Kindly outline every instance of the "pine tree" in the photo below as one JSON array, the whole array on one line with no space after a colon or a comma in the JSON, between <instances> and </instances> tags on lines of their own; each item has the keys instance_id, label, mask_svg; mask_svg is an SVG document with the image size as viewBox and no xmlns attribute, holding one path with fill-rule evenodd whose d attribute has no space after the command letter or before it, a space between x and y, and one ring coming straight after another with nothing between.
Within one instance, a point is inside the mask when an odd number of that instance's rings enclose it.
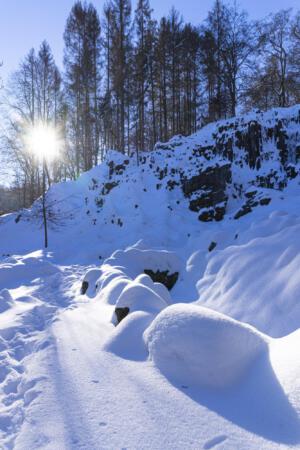
<instances>
[{"instance_id":1,"label":"pine tree","mask_svg":"<svg viewBox=\"0 0 300 450\"><path fill-rule=\"evenodd\" d=\"M147 112L145 109L146 100L148 96L148 91L150 83L149 68L148 54L150 50L151 41L149 37L152 22L151 19L151 10L149 4L149 0L139 0L137 6L135 13L135 34L136 38L134 59L135 71L135 98L137 113L137 123L136 127L137 131L136 144L137 151L141 150L145 150L146 130L145 126L146 124L146 116Z\"/></svg>"},{"instance_id":2,"label":"pine tree","mask_svg":"<svg viewBox=\"0 0 300 450\"><path fill-rule=\"evenodd\" d=\"M70 138L73 143L75 158L77 176L81 169L86 170L90 169L98 160L99 144L99 96L100 74L100 24L97 12L92 4L88 4L77 1L74 5L67 21L66 29L64 34L65 48L64 58L66 91L68 103L69 117Z\"/></svg>"},{"instance_id":3,"label":"pine tree","mask_svg":"<svg viewBox=\"0 0 300 450\"><path fill-rule=\"evenodd\" d=\"M129 80L130 72L129 62L130 58L131 42L131 5L130 0L112 0L111 4L112 10L112 24L111 47L111 76L112 89L115 97L116 105L116 111L117 139L118 149L125 154L125 133L126 111L128 104L128 90L126 93L126 85Z\"/></svg>"}]
</instances>

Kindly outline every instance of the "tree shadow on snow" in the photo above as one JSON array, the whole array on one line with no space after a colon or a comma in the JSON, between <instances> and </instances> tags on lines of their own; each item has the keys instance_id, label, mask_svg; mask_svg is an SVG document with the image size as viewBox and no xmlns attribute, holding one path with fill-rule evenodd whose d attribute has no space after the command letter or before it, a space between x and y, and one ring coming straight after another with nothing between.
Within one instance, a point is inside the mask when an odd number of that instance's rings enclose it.
<instances>
[{"instance_id":1,"label":"tree shadow on snow","mask_svg":"<svg viewBox=\"0 0 300 450\"><path fill-rule=\"evenodd\" d=\"M222 389L211 389L200 387L179 385L169 378L172 384L181 390L193 400L222 416L229 421L250 432L272 441L288 445L295 445L300 443L300 419L296 412L290 403L277 378L266 354L260 357L249 371L246 377L230 388Z\"/></svg>"}]
</instances>

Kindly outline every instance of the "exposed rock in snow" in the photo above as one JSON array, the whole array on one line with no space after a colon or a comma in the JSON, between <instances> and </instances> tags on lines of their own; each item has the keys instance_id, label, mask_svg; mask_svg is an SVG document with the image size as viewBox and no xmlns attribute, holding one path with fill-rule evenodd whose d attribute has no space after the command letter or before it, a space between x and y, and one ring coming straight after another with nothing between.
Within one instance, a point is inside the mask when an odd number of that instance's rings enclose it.
<instances>
[{"instance_id":1,"label":"exposed rock in snow","mask_svg":"<svg viewBox=\"0 0 300 450\"><path fill-rule=\"evenodd\" d=\"M152 290L159 296L168 304L172 303L171 302L171 297L169 291L165 286L164 284L157 282L153 282L153 281L149 275L145 274L142 274L137 277L136 276L135 282L142 284L148 287Z\"/></svg>"},{"instance_id":2,"label":"exposed rock in snow","mask_svg":"<svg viewBox=\"0 0 300 450\"><path fill-rule=\"evenodd\" d=\"M150 326L145 332L145 340L149 350L149 354L155 365L171 380L186 384L192 383L198 385L218 388L230 385L240 378L246 372L257 357L268 350L267 338L252 327L241 323L219 313L194 305L176 304L167 308L158 315Z\"/></svg>"},{"instance_id":3,"label":"exposed rock in snow","mask_svg":"<svg viewBox=\"0 0 300 450\"><path fill-rule=\"evenodd\" d=\"M118 251L105 261L105 264L116 266L126 267L126 274L132 278L134 278L144 272L151 277L154 281L158 281L155 276L157 273L157 278L165 279L167 284L169 284L170 288L174 285L178 278L178 274L183 267L183 264L178 255L174 252L163 250L153 250L149 249L145 250L137 248L130 248L123 251Z\"/></svg>"},{"instance_id":4,"label":"exposed rock in snow","mask_svg":"<svg viewBox=\"0 0 300 450\"><path fill-rule=\"evenodd\" d=\"M119 310L118 314L121 319L124 317L123 313L125 313L124 308L128 308L126 316L129 312L140 311L148 312L152 314L156 314L166 307L167 307L166 301L161 297L152 289L134 280L125 287L117 300L116 305L116 313L118 309ZM117 324L118 322L121 320L117 320Z\"/></svg>"},{"instance_id":5,"label":"exposed rock in snow","mask_svg":"<svg viewBox=\"0 0 300 450\"><path fill-rule=\"evenodd\" d=\"M90 269L85 275L83 281L82 280L81 293L82 295L86 294L91 296L95 295L96 289L96 283L100 276L101 276L102 272L100 269Z\"/></svg>"}]
</instances>

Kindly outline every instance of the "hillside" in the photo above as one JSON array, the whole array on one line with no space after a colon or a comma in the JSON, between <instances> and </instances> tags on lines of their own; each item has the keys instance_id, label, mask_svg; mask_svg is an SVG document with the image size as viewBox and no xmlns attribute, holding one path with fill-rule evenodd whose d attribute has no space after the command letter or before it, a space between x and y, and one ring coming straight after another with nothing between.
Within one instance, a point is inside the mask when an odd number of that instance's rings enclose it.
<instances>
[{"instance_id":1,"label":"hillside","mask_svg":"<svg viewBox=\"0 0 300 450\"><path fill-rule=\"evenodd\" d=\"M177 136L167 143L158 143L152 152L130 157L111 151L104 162L74 181L53 185L46 195L50 230L48 251L43 250L41 200L36 201L31 209L3 216L0 220L0 446L5 449L171 449L274 449L300 446L300 361L299 357L300 295L300 107L251 113L209 125L189 137Z\"/></svg>"}]
</instances>

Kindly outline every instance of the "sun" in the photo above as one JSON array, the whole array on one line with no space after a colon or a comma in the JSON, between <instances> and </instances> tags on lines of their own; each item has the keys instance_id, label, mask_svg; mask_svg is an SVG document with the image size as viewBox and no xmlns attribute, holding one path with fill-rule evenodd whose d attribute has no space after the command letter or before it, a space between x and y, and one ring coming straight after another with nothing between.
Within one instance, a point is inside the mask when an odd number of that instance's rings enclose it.
<instances>
[{"instance_id":1,"label":"sun","mask_svg":"<svg viewBox=\"0 0 300 450\"><path fill-rule=\"evenodd\" d=\"M52 125L40 123L35 125L28 129L26 136L26 146L29 152L36 156L40 160L52 161L58 157L61 144L58 132Z\"/></svg>"}]
</instances>

